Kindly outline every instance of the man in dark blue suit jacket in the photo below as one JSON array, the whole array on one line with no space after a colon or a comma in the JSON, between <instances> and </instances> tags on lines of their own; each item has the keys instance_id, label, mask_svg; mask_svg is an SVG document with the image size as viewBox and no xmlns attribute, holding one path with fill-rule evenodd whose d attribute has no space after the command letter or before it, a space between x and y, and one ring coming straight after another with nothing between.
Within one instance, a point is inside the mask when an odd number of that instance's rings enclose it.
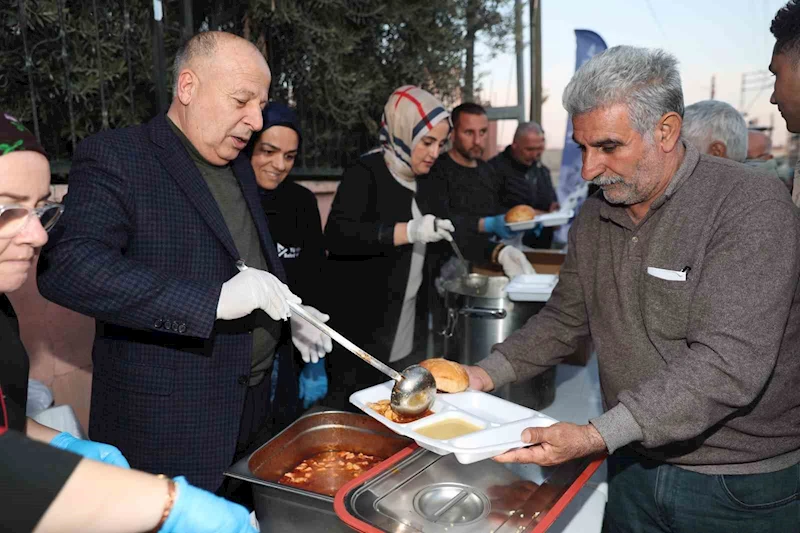
<instances>
[{"instance_id":1,"label":"man in dark blue suit jacket","mask_svg":"<svg viewBox=\"0 0 800 533\"><path fill-rule=\"evenodd\" d=\"M265 59L251 43L229 34L211 31L192 38L176 57L178 75L171 109L143 126L98 133L82 142L75 153L65 211L58 234L43 258L38 287L46 298L98 320L93 354L94 374L89 431L93 438L119 446L135 469L185 476L194 484L210 490L219 489L224 469L251 444L266 424L292 420L297 398L287 300L300 302L283 283L285 276L260 205L255 177L247 157L239 154L252 133L261 129L261 109L266 105L270 74ZM269 412L271 361L279 360L279 382L273 412ZM250 268L238 274L238 261L246 262Z\"/></svg>"}]
</instances>

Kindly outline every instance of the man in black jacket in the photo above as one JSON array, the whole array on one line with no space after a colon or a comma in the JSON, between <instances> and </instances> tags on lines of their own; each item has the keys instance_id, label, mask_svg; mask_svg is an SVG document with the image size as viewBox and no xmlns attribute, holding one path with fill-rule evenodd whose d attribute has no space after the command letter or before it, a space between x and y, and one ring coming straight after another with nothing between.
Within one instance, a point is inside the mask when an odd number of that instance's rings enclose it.
<instances>
[{"instance_id":1,"label":"man in black jacket","mask_svg":"<svg viewBox=\"0 0 800 533\"><path fill-rule=\"evenodd\" d=\"M507 182L513 179L524 180L528 186L528 194L530 199L527 203L535 209L545 211L554 211L559 208L549 169L541 163L541 156L545 148L545 135L540 125L535 122L521 123L515 133L513 141L504 151L490 160L489 165L493 168L499 179ZM527 233L522 240L525 245L535 248L550 248L553 236L553 228L543 228L538 235L534 232Z\"/></svg>"},{"instance_id":2,"label":"man in black jacket","mask_svg":"<svg viewBox=\"0 0 800 533\"><path fill-rule=\"evenodd\" d=\"M532 199L529 188L523 176L509 173L499 174L482 158L488 136L489 122L484 107L474 103L465 103L456 107L452 113L453 130L452 139L452 148L438 159L431 171L431 178L443 180L446 186L449 208L453 214L464 217L470 228L476 228L482 233L492 233L501 238L509 238L512 234L505 224L504 215L507 210L519 204L531 204Z\"/></svg>"}]
</instances>

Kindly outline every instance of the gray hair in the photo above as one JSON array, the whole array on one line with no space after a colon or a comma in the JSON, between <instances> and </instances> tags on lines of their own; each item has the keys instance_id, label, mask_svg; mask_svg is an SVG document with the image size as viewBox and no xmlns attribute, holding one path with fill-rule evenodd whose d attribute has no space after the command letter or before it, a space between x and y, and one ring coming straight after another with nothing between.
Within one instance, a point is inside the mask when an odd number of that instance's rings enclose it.
<instances>
[{"instance_id":1,"label":"gray hair","mask_svg":"<svg viewBox=\"0 0 800 533\"><path fill-rule=\"evenodd\" d=\"M206 31L205 32L197 33L181 45L175 56L172 69L173 77L173 96L176 96L178 92L178 79L181 71L196 57L211 57L215 54L217 47L218 32Z\"/></svg>"},{"instance_id":2,"label":"gray hair","mask_svg":"<svg viewBox=\"0 0 800 533\"><path fill-rule=\"evenodd\" d=\"M529 133L533 133L537 135L544 135L544 131L540 124L536 122L530 121L532 122L524 122L519 124L515 132L513 140L516 141Z\"/></svg>"},{"instance_id":3,"label":"gray hair","mask_svg":"<svg viewBox=\"0 0 800 533\"><path fill-rule=\"evenodd\" d=\"M747 125L742 115L731 105L717 100L705 100L686 107L682 131L683 138L704 153L713 142L718 141L725 144L727 158L740 162L744 162L747 156L748 136Z\"/></svg>"},{"instance_id":4,"label":"gray hair","mask_svg":"<svg viewBox=\"0 0 800 533\"><path fill-rule=\"evenodd\" d=\"M629 46L616 46L596 55L578 69L565 89L562 100L563 105L570 115L574 116L617 104L626 104L628 111L629 119L633 128L648 139L652 138L653 129L663 115L672 111L683 117L684 107L680 76L677 67L677 61L671 54L659 49L648 49Z\"/></svg>"}]
</instances>

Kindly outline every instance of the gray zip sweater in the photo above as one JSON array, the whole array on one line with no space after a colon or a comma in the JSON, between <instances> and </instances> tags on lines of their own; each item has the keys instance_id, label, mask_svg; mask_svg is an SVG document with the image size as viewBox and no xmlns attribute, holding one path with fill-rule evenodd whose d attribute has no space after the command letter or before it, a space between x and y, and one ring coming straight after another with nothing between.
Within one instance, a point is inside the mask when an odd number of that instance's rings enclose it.
<instances>
[{"instance_id":1,"label":"gray zip sweater","mask_svg":"<svg viewBox=\"0 0 800 533\"><path fill-rule=\"evenodd\" d=\"M552 297L541 311L478 364L490 374L496 386L536 375L574 351L580 338L590 334L596 347L606 413L591 421L605 440L610 452L629 444L648 457L706 474L745 474L777 471L800 461L800 293L797 286L800 269L800 216L780 181L739 163L699 154L696 149L687 146L684 160L664 193L637 226L622 207L609 204L599 194L587 199L569 234L568 253ZM674 271L688 270L685 281L660 277L647 272L652 267Z\"/></svg>"}]
</instances>

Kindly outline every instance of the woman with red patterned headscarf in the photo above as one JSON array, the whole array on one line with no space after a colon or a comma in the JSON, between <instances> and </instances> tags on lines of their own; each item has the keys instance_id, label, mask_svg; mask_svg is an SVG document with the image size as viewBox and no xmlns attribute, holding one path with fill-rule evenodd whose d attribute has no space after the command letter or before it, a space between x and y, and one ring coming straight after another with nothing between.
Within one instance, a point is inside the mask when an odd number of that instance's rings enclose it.
<instances>
[{"instance_id":1,"label":"woman with red patterned headscarf","mask_svg":"<svg viewBox=\"0 0 800 533\"><path fill-rule=\"evenodd\" d=\"M426 177L447 141L451 130L449 114L438 99L423 89L408 85L394 91L385 105L379 134L380 148L366 154L353 166L345 171L334 200L325 230L325 241L329 252L327 288L330 299L327 305L333 326L372 355L401 369L422 358L428 330L428 314L437 296L432 284L443 263L453 254L447 241L455 240L469 259L489 259L496 247L449 215L446 184ZM385 376L337 347L328 359L331 386L325 404L339 408L349 408L349 396L353 392L386 380Z\"/></svg>"}]
</instances>

